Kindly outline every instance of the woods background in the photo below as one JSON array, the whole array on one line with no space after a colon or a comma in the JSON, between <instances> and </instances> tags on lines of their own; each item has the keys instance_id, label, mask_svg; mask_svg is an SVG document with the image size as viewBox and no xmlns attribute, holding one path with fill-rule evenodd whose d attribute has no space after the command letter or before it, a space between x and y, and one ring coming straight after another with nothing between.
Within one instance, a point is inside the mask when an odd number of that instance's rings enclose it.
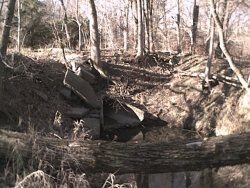
<instances>
[{"instance_id":1,"label":"woods background","mask_svg":"<svg viewBox=\"0 0 250 188\"><path fill-rule=\"evenodd\" d=\"M249 163L249 134L241 134L249 131L250 78L249 74L250 28L250 0L209 0L176 1L166 0L120 0L116 1L106 0L100 1L88 0L0 0L0 118L1 122L0 145L1 185L20 187L25 185L29 187L91 187L95 182L97 176L91 180L92 173L113 172L113 176L105 174L106 180L102 180L103 187L123 187L115 184L114 173L137 173L136 184L131 183L126 187L149 187L154 180L149 181L152 173L170 172L168 182L170 187L178 187L179 174L175 177L174 172L208 169L200 172L193 172L198 176L191 178L191 172L184 172L184 187L190 187L200 180L198 187L206 180L207 187L214 187L223 179L222 187L249 186L249 165L240 165ZM134 103L149 114L147 120L162 120L165 127L147 131L145 121L140 122L140 132L136 136L142 137L142 142L119 143L120 136L115 133L112 138L104 134L109 141L85 141L84 120L76 118L63 117L72 106L82 107L84 99L74 103L67 98L63 98L61 92L65 85L69 85L66 91L73 95L72 86L79 79L77 61L87 66L84 70L90 81L81 82L89 90L88 97L91 108L87 108L87 118L94 113L98 128L109 130L104 124L105 109L100 101L108 103L103 94L113 97L112 103L127 104ZM234 168L222 166L240 164ZM171 142L171 138L176 141L183 139L183 142ZM223 138L210 136L229 135ZM51 67L53 63L60 68ZM137 128L132 124L127 127ZM195 138L192 142L189 137Z\"/></svg>"}]
</instances>

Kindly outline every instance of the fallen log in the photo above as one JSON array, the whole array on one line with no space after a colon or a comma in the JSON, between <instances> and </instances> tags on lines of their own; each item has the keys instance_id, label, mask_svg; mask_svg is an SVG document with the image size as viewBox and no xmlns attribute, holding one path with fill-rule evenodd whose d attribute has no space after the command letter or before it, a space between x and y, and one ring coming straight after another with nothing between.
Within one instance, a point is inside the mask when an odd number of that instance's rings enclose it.
<instances>
[{"instance_id":1,"label":"fallen log","mask_svg":"<svg viewBox=\"0 0 250 188\"><path fill-rule=\"evenodd\" d=\"M243 87L238 80L234 79L234 78L223 75L211 75L211 78L215 80L217 80L221 82L235 87L242 88L243 88ZM195 73L183 71L179 71L178 74L179 75L184 76L197 77L203 79L205 78L205 74L203 73Z\"/></svg>"},{"instance_id":2,"label":"fallen log","mask_svg":"<svg viewBox=\"0 0 250 188\"><path fill-rule=\"evenodd\" d=\"M74 171L80 169L89 173L110 172L115 173L117 170L119 174L128 173L162 173L169 172L196 171L211 167L220 167L230 165L242 164L250 162L250 133L244 134L213 137L206 140L194 141L163 142L159 143L133 142L124 143L101 141L76 141L36 136L31 136L27 134L16 133L2 130L0 133L0 161L13 160L13 151L17 152L22 159L24 164L30 164L30 160L37 160L46 162L47 166L53 166L53 169L58 169L63 166L64 169L70 166Z\"/></svg>"}]
</instances>

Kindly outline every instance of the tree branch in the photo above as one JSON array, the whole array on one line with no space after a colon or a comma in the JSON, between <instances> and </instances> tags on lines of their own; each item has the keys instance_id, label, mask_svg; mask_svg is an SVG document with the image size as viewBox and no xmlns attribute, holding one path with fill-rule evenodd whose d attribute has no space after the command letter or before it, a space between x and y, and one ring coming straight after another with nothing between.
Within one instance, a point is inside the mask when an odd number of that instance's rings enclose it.
<instances>
[{"instance_id":1,"label":"tree branch","mask_svg":"<svg viewBox=\"0 0 250 188\"><path fill-rule=\"evenodd\" d=\"M239 80L245 89L247 90L248 94L250 94L250 89L246 80L245 80L243 75L241 71L237 67L234 63L225 45L224 40L223 30L221 22L220 23L219 18L215 8L214 0L210 0L211 5L211 9L214 20L218 30L220 42L220 47L222 51L225 55L231 68L236 74Z\"/></svg>"}]
</instances>

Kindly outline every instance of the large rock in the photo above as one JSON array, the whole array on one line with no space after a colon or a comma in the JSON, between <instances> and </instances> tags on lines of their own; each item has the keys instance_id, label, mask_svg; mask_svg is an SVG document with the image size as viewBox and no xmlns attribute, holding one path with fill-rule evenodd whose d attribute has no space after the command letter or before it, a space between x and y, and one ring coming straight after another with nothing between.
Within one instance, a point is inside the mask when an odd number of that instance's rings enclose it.
<instances>
[{"instance_id":1,"label":"large rock","mask_svg":"<svg viewBox=\"0 0 250 188\"><path fill-rule=\"evenodd\" d=\"M63 95L66 99L71 99L71 90L68 88L64 86L60 86L58 89L58 90L62 96Z\"/></svg>"},{"instance_id":2,"label":"large rock","mask_svg":"<svg viewBox=\"0 0 250 188\"><path fill-rule=\"evenodd\" d=\"M65 75L64 81L63 83L81 98L88 104L93 107L96 108L100 108L100 103L97 98L97 97L89 83L84 80L78 76L73 73L72 71L68 70L67 71Z\"/></svg>"},{"instance_id":3,"label":"large rock","mask_svg":"<svg viewBox=\"0 0 250 188\"><path fill-rule=\"evenodd\" d=\"M63 95L66 99L74 101L78 103L79 103L83 100L79 97L73 92L68 88L65 86L59 86L57 89L61 95Z\"/></svg>"},{"instance_id":4,"label":"large rock","mask_svg":"<svg viewBox=\"0 0 250 188\"><path fill-rule=\"evenodd\" d=\"M79 76L86 81L91 84L94 83L95 77L94 75L89 72L85 70L84 69L83 67L79 67L76 71L77 75Z\"/></svg>"}]
</instances>

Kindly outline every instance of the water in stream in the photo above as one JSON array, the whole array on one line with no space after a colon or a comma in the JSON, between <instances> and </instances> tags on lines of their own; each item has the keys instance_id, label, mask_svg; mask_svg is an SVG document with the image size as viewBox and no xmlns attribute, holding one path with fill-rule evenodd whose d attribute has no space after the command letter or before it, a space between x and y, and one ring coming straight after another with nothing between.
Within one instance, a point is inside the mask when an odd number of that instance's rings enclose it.
<instances>
[{"instance_id":1,"label":"water in stream","mask_svg":"<svg viewBox=\"0 0 250 188\"><path fill-rule=\"evenodd\" d=\"M248 180L248 175L250 175L250 169L249 165L238 165L233 167L223 167L219 169L206 169L202 171L184 172L172 173L150 174L145 174L121 175L119 179L121 183L135 181L138 188L186 188L190 187L195 188L218 188L231 187L233 188L250 187L250 177ZM186 131L179 129L168 128L167 126L150 126L142 127L140 126L136 128L132 128L110 131L108 137L110 139L116 137L116 141L125 142L130 142L131 140L153 142L171 141L176 140L181 140L193 138L198 138L196 132Z\"/></svg>"}]
</instances>

